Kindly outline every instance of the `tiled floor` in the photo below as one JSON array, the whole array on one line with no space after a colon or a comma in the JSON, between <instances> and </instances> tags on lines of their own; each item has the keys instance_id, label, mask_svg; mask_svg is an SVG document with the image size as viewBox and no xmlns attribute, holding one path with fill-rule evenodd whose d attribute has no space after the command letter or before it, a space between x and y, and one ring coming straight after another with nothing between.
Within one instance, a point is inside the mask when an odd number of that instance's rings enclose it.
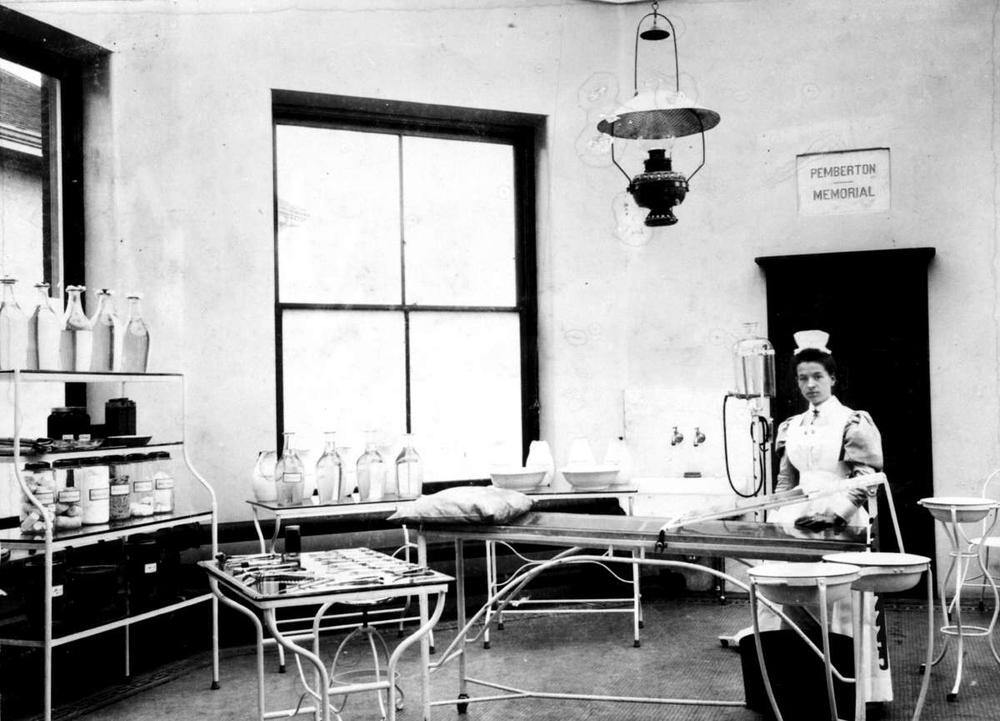
<instances>
[{"instance_id":1,"label":"tiled floor","mask_svg":"<svg viewBox=\"0 0 1000 721\"><path fill-rule=\"evenodd\" d=\"M469 675L536 690L643 696L671 696L694 699L715 698L744 701L740 655L719 645L716 635L734 631L749 622L747 603L738 600L723 606L704 600L656 600L646 603L642 647L633 649L630 618L626 615L523 616L508 620L505 630L494 633L489 651L477 642L468 646ZM254 658L250 648L226 649L222 662L222 689L210 691L210 661L205 653L133 680L131 684L96 695L76 709L62 709L55 718L94 721L186 721L190 719L244 720L254 718L256 693ZM523 699L470 705L468 721L598 719L753 720L763 716L740 705L730 708L696 706ZM985 639L974 639L967 644L964 683L957 703L944 699L955 673L955 647L934 670L923 719L997 719L1000 706L1000 668L992 659ZM889 606L889 632L896 700L871 714L870 718L895 721L910 718L921 678L916 670L924 653L926 614L919 606ZM271 650L267 662L266 689L269 710L294 706L301 697L294 663L286 674L277 674L276 654ZM418 657L415 650L404 660L401 683L407 697L400 721L420 720ZM454 663L432 675L432 698L453 699L457 689L457 667ZM379 718L371 695L351 697L343 718L367 721ZM454 624L439 625L436 647L441 650L454 633ZM435 707L433 719L458 719L454 705ZM356 654L348 661L360 665Z\"/></svg>"}]
</instances>

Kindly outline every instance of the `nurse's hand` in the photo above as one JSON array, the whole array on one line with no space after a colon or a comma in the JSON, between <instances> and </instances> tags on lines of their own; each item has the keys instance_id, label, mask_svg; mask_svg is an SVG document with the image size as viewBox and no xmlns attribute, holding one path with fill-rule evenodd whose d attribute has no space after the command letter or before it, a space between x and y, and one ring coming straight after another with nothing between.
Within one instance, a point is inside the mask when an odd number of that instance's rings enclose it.
<instances>
[{"instance_id":1,"label":"nurse's hand","mask_svg":"<svg viewBox=\"0 0 1000 721\"><path fill-rule=\"evenodd\" d=\"M795 522L795 526L809 530L822 530L828 528L836 528L846 525L846 521L834 512L813 514L800 517Z\"/></svg>"}]
</instances>

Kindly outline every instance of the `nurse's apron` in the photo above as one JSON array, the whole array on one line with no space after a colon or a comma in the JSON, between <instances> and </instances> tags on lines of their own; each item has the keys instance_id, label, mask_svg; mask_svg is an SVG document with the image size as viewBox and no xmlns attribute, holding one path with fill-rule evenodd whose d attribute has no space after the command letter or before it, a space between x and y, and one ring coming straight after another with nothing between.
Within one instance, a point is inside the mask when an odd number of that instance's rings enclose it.
<instances>
[{"instance_id":1,"label":"nurse's apron","mask_svg":"<svg viewBox=\"0 0 1000 721\"><path fill-rule=\"evenodd\" d=\"M817 423L811 423L811 410L805 413L801 422L790 424L787 430L785 450L789 460L799 473L799 486L804 492L819 491L833 484L838 484L850 476L850 465L840 460L845 426L853 413L852 409L839 405L824 411ZM865 693L866 701L892 701L892 690L887 651L885 644L884 619L876 608L877 600L872 596L872 601L864 610L863 622L871 629L867 636L862 658L871 659L872 668ZM840 493L779 508L768 515L768 522L793 524L799 518L807 515L834 512ZM851 599L834 603L829 614L831 632L852 636ZM868 513L860 507L847 524L866 528L869 522ZM763 613L761 619L761 628L773 629L780 627L771 613ZM805 608L819 622L819 608ZM882 654L876 653L876 645L881 637Z\"/></svg>"}]
</instances>

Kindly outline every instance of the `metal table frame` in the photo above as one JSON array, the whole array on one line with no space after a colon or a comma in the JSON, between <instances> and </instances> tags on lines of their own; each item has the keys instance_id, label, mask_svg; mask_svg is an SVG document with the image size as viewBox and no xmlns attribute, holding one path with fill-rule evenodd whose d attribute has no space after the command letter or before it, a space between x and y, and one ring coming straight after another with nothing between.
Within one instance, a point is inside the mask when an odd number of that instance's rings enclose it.
<instances>
[{"instance_id":1,"label":"metal table frame","mask_svg":"<svg viewBox=\"0 0 1000 721\"><path fill-rule=\"evenodd\" d=\"M311 592L292 595L262 595L249 588L224 571L213 561L201 561L200 565L207 571L211 591L219 601L250 619L256 632L258 720L281 718L312 712L317 720L330 721L332 715L340 720L340 715L330 704L331 695L338 696L367 691L385 691L389 697L386 706L388 721L395 721L397 693L395 681L397 665L404 651L419 640L422 666L422 697L424 718L430 719L429 669L430 665L430 647L428 635L441 616L448 584L453 578L437 572L425 578L414 578L398 584ZM401 639L389 657L384 678L366 682L331 686L331 678L320 655L319 640L320 625L327 610L335 603L366 603L387 597L418 596L421 622L415 631ZM307 695L312 696L314 704L277 711L266 711L264 685L264 625L279 645L309 663L314 669L313 687L309 685L300 669L301 679ZM313 618L312 649L300 645L281 631L276 620L277 609L318 605ZM429 598L432 594L436 596L434 610L429 610Z\"/></svg>"},{"instance_id":2,"label":"metal table frame","mask_svg":"<svg viewBox=\"0 0 1000 721\"><path fill-rule=\"evenodd\" d=\"M771 534L760 532L768 524L722 521L711 521L673 529L665 527L664 519L651 518L550 513L529 513L517 523L504 526L482 526L462 525L423 527L418 531L418 563L426 565L428 540L444 540L454 542L456 562L456 599L459 631L431 669L436 672L452 661L457 661L459 680L457 697L431 702L431 706L455 705L461 714L467 710L468 704L526 698L602 701L681 705L744 706L745 700L636 697L594 694L579 694L525 689L468 676L465 645L478 641L478 635L470 636L470 631L495 607L502 608L509 598L514 598L538 575L555 566L600 563L631 564L637 575L639 565L706 572L750 593L747 584L716 569L682 561L647 557L647 552L658 554L690 554L724 557L734 555L791 560L820 560L824 554L838 551L863 550L867 547L865 534L774 530ZM472 617L468 618L465 606L464 541L502 540L513 542L536 543L565 547L564 552L525 571L516 581L496 591ZM780 609L762 598L762 603L786 621L817 655L823 654ZM629 552L630 556L588 555L582 549L602 546L615 550ZM498 693L472 697L469 693L470 684L491 689Z\"/></svg>"},{"instance_id":3,"label":"metal table frame","mask_svg":"<svg viewBox=\"0 0 1000 721\"><path fill-rule=\"evenodd\" d=\"M633 565L630 579L617 574L608 563L595 563L606 571L616 580L631 586L630 597L610 598L564 598L552 599L512 598L501 611L487 609L483 639L483 648L490 648L490 628L492 616L496 614L497 628L502 630L504 626L504 615L531 614L557 614L625 613L633 616L633 646L641 646L640 631L643 625L639 566ZM525 572L544 561L529 558L518 551L512 541L488 539L484 541L486 557L486 596L490 597L509 584L515 583ZM626 515L634 516L634 502L637 491L635 487L624 485L603 490L554 492L550 490L527 491L527 495L537 502L613 499L623 505ZM505 578L501 579L498 570L498 545L506 548L522 563ZM576 552L570 549L555 556ZM609 548L605 555L613 555L613 550ZM633 555L639 552L632 550Z\"/></svg>"}]
</instances>

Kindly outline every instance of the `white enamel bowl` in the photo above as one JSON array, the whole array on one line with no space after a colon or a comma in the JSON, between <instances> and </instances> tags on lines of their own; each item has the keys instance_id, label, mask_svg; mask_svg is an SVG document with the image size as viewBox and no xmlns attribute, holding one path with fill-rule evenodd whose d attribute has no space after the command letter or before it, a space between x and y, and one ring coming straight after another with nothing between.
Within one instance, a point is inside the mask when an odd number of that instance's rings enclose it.
<instances>
[{"instance_id":1,"label":"white enamel bowl","mask_svg":"<svg viewBox=\"0 0 1000 721\"><path fill-rule=\"evenodd\" d=\"M759 594L775 603L797 605L817 604L819 600L818 579L824 579L827 589L827 602L832 603L849 597L852 585L860 576L860 568L849 564L818 562L769 562L749 569L748 574L756 581Z\"/></svg>"},{"instance_id":2,"label":"white enamel bowl","mask_svg":"<svg viewBox=\"0 0 1000 721\"><path fill-rule=\"evenodd\" d=\"M592 491L609 489L616 481L619 473L618 467L609 465L596 465L592 466L568 466L561 469L561 473L570 485L577 491Z\"/></svg>"},{"instance_id":3,"label":"white enamel bowl","mask_svg":"<svg viewBox=\"0 0 1000 721\"><path fill-rule=\"evenodd\" d=\"M952 509L955 509L955 517L959 523L970 523L982 520L992 510L1000 506L1000 502L982 497L933 497L921 499L918 503L926 508L934 518L944 522L952 522Z\"/></svg>"},{"instance_id":4,"label":"white enamel bowl","mask_svg":"<svg viewBox=\"0 0 1000 721\"><path fill-rule=\"evenodd\" d=\"M845 552L824 555L824 561L859 566L861 573L860 578L853 585L854 590L884 593L898 592L910 589L918 583L922 574L929 568L930 558L914 554L882 552Z\"/></svg>"},{"instance_id":5,"label":"white enamel bowl","mask_svg":"<svg viewBox=\"0 0 1000 721\"><path fill-rule=\"evenodd\" d=\"M522 491L535 489L543 482L547 469L534 467L522 468L518 467L494 469L491 473L493 485L499 488Z\"/></svg>"}]
</instances>

